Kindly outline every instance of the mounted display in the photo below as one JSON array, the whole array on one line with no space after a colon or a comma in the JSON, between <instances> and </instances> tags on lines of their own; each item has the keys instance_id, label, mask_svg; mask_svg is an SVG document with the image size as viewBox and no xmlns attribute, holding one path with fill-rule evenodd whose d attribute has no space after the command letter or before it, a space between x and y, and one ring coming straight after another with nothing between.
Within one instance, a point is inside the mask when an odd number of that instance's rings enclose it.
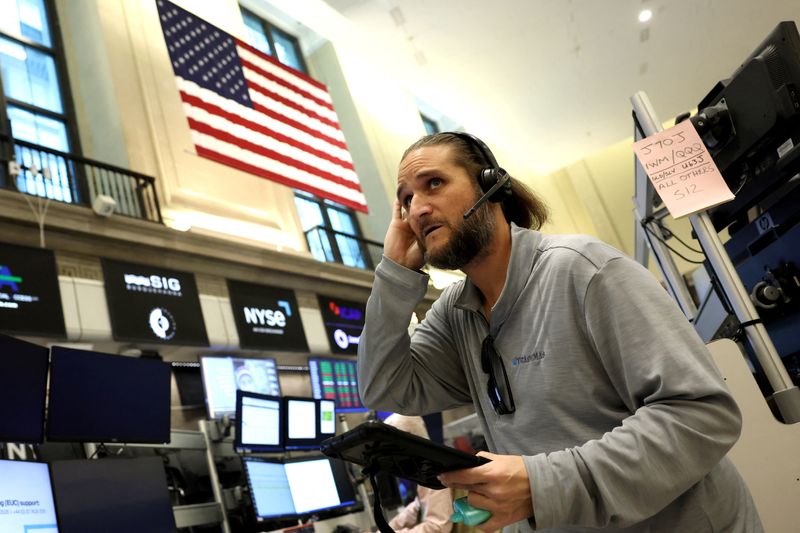
<instances>
[{"instance_id":1,"label":"mounted display","mask_svg":"<svg viewBox=\"0 0 800 533\"><path fill-rule=\"evenodd\" d=\"M128 341L152 343L166 343L176 345L205 346L209 345L194 276L190 273L103 259L102 263L106 295L114 339L120 341Z\"/></svg>"}]
</instances>

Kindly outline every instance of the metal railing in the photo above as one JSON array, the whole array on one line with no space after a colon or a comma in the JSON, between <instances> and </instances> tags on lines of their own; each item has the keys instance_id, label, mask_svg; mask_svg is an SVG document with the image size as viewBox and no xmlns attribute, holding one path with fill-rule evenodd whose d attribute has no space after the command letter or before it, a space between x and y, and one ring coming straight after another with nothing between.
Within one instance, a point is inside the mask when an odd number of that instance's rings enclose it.
<instances>
[{"instance_id":1,"label":"metal railing","mask_svg":"<svg viewBox=\"0 0 800 533\"><path fill-rule=\"evenodd\" d=\"M325 262L334 262L356 268L373 270L380 260L383 252L383 243L370 240L348 234L322 226L315 226L304 232L311 253L317 260Z\"/></svg>"},{"instance_id":2,"label":"metal railing","mask_svg":"<svg viewBox=\"0 0 800 533\"><path fill-rule=\"evenodd\" d=\"M91 207L95 198L99 195L110 196L116 203L114 214L156 222L163 223L155 185L155 178L129 170L9 137L0 133L0 187L66 203Z\"/></svg>"}]
</instances>

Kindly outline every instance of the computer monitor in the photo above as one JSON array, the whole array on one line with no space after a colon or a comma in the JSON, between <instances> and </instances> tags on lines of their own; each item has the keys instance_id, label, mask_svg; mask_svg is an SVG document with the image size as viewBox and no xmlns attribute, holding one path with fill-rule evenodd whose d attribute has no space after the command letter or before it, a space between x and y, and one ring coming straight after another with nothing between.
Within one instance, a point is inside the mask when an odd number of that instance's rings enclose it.
<instances>
[{"instance_id":1,"label":"computer monitor","mask_svg":"<svg viewBox=\"0 0 800 533\"><path fill-rule=\"evenodd\" d=\"M51 368L46 437L51 441L145 443L166 443L170 441L170 368L168 364L154 359L144 359L54 346L51 352Z\"/></svg>"},{"instance_id":2,"label":"computer monitor","mask_svg":"<svg viewBox=\"0 0 800 533\"><path fill-rule=\"evenodd\" d=\"M52 463L52 476L59 522L59 533L106 533L110 531L117 533L174 533L176 527L168 490L163 460L159 457L142 457L133 459L112 459L57 461Z\"/></svg>"},{"instance_id":3,"label":"computer monitor","mask_svg":"<svg viewBox=\"0 0 800 533\"><path fill-rule=\"evenodd\" d=\"M800 163L800 37L795 22L787 21L779 24L728 79L720 81L698 105L698 114L691 118L732 191L737 195L735 199L710 210L711 219L718 230L745 216L747 211L796 174Z\"/></svg>"},{"instance_id":4,"label":"computer monitor","mask_svg":"<svg viewBox=\"0 0 800 533\"><path fill-rule=\"evenodd\" d=\"M317 400L312 398L292 397L283 397L284 427L284 442L286 450L318 449L321 441L319 417L320 409Z\"/></svg>"},{"instance_id":5,"label":"computer monitor","mask_svg":"<svg viewBox=\"0 0 800 533\"><path fill-rule=\"evenodd\" d=\"M319 407L319 435L321 440L335 435L337 426L335 411L335 401L322 399L317 400Z\"/></svg>"},{"instance_id":6,"label":"computer monitor","mask_svg":"<svg viewBox=\"0 0 800 533\"><path fill-rule=\"evenodd\" d=\"M279 452L284 450L283 432L282 399L279 397L238 390L236 402L236 426L234 447L238 450L245 452Z\"/></svg>"},{"instance_id":7,"label":"computer monitor","mask_svg":"<svg viewBox=\"0 0 800 533\"><path fill-rule=\"evenodd\" d=\"M17 532L56 533L60 530L57 525L56 513L48 465L44 463L21 461L0 460L0 525L0 532Z\"/></svg>"},{"instance_id":8,"label":"computer monitor","mask_svg":"<svg viewBox=\"0 0 800 533\"><path fill-rule=\"evenodd\" d=\"M261 521L329 513L356 505L355 493L343 462L338 460L321 456L313 456L286 460L257 458L250 457L243 460L255 512L257 519Z\"/></svg>"},{"instance_id":9,"label":"computer monitor","mask_svg":"<svg viewBox=\"0 0 800 533\"><path fill-rule=\"evenodd\" d=\"M205 355L200 357L202 376L209 418L218 418L224 415L235 416L236 402L236 391L241 390L274 396L280 396L280 387L278 377L276 360L269 358L251 358L228 356L215 356Z\"/></svg>"},{"instance_id":10,"label":"computer monitor","mask_svg":"<svg viewBox=\"0 0 800 533\"><path fill-rule=\"evenodd\" d=\"M42 443L44 435L44 422L49 350L44 347L29 343L4 335L0 335L0 442Z\"/></svg>"},{"instance_id":11,"label":"computer monitor","mask_svg":"<svg viewBox=\"0 0 800 533\"><path fill-rule=\"evenodd\" d=\"M313 398L332 400L336 401L336 410L340 412L365 412L369 410L362 404L358 390L357 365L356 360L330 358L310 357L308 361Z\"/></svg>"}]
</instances>

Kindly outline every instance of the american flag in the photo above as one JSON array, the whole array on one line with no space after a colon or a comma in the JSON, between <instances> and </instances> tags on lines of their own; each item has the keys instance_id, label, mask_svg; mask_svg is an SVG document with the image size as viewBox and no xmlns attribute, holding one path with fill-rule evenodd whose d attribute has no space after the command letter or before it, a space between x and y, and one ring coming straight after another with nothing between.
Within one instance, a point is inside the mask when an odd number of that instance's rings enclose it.
<instances>
[{"instance_id":1,"label":"american flag","mask_svg":"<svg viewBox=\"0 0 800 533\"><path fill-rule=\"evenodd\" d=\"M258 176L308 192L366 213L367 206L330 97L324 85L289 67L166 0L157 0L158 12L181 98L198 155Z\"/></svg>"}]
</instances>

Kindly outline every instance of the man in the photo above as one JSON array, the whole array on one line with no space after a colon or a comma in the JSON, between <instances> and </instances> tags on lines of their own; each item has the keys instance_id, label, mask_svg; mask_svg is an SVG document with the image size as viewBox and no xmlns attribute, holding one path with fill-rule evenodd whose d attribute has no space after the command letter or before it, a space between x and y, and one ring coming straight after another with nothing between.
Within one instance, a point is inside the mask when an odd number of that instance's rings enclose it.
<instances>
[{"instance_id":1,"label":"man","mask_svg":"<svg viewBox=\"0 0 800 533\"><path fill-rule=\"evenodd\" d=\"M701 340L649 272L617 251L587 236L550 236L537 232L548 214L539 200L497 166L487 146L468 134L441 133L423 138L406 151L399 166L397 200L370 298L359 349L359 376L361 397L370 408L418 415L472 403L481 421L492 459L488 465L441 475L444 485L469 490L469 502L494 514L481 528L486 532L517 522L520 529L575 532L599 528L615 531L677 533L763 531L747 487L725 455L739 436L741 417ZM468 279L447 288L409 339L406 328L410 316L426 292L428 277L418 270L427 262L437 267L462 270ZM493 182L503 182L497 193L464 218Z\"/></svg>"}]
</instances>

